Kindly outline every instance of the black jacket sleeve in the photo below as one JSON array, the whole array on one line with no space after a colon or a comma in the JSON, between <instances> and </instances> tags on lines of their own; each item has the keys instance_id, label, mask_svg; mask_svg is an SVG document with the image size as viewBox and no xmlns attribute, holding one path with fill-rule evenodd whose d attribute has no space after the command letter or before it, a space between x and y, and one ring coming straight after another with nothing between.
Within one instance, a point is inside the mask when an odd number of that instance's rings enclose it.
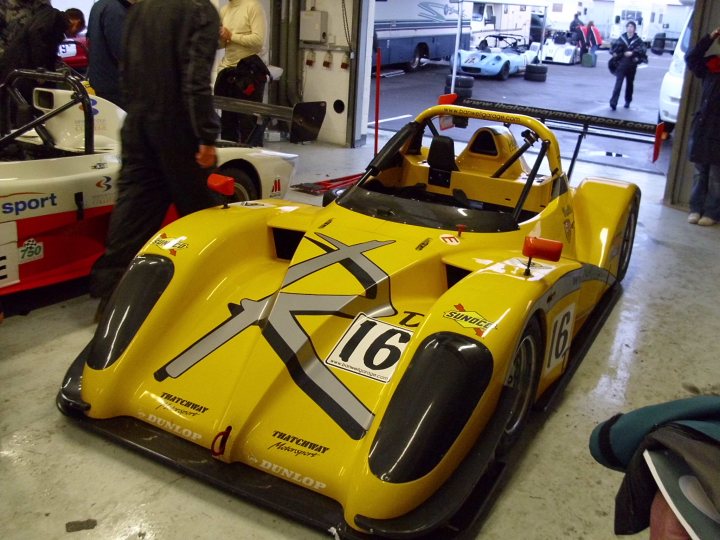
<instances>
[{"instance_id":1,"label":"black jacket sleeve","mask_svg":"<svg viewBox=\"0 0 720 540\"><path fill-rule=\"evenodd\" d=\"M193 128L202 145L214 145L219 131L219 122L213 104L210 82L212 69L216 53L220 24L218 12L213 5L205 0L193 0L193 26L190 30L188 48L188 61L183 65L182 82L182 94L189 112Z\"/></svg>"}]
</instances>

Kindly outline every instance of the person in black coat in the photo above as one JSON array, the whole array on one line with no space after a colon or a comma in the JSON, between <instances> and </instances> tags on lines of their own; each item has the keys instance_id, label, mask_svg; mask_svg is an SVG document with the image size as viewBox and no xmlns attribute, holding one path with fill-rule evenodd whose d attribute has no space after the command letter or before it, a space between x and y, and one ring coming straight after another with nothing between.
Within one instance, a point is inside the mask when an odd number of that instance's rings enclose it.
<instances>
[{"instance_id":1,"label":"person in black coat","mask_svg":"<svg viewBox=\"0 0 720 540\"><path fill-rule=\"evenodd\" d=\"M707 226L716 225L720 220L720 55L704 56L712 44L720 35L720 26L711 33L702 37L691 51L687 53L685 58L688 69L696 76L702 80L703 91L700 106L694 116L689 141L689 160L695 164L696 171L694 176L690 199L690 213L688 217L688 223Z\"/></svg>"},{"instance_id":2,"label":"person in black coat","mask_svg":"<svg viewBox=\"0 0 720 540\"><path fill-rule=\"evenodd\" d=\"M621 89L625 80L625 102L624 107L629 108L633 96L634 82L638 64L648 61L644 43L640 37L635 33L636 29L636 25L633 21L629 21L626 26L626 30L614 44L611 49L612 58L619 60L615 73L616 79L612 95L610 101L610 106L612 110L616 110Z\"/></svg>"},{"instance_id":3,"label":"person in black coat","mask_svg":"<svg viewBox=\"0 0 720 540\"><path fill-rule=\"evenodd\" d=\"M90 278L90 295L101 299L98 309L99 316L128 265L139 250L160 228L171 203L181 216L215 205L218 201L206 185L208 169L216 164L216 142L220 129L219 119L214 109L210 83L220 27L219 13L210 0L142 0L129 9L123 40L121 90L127 113L122 129L122 165L118 182L118 199L111 216L105 252L93 266Z\"/></svg>"}]
</instances>

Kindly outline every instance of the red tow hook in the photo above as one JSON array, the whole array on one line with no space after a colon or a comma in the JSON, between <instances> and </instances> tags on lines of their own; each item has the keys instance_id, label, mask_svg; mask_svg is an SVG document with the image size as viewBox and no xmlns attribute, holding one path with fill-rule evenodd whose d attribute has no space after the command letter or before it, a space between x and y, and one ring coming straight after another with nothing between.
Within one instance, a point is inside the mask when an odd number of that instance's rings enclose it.
<instances>
[{"instance_id":1,"label":"red tow hook","mask_svg":"<svg viewBox=\"0 0 720 540\"><path fill-rule=\"evenodd\" d=\"M211 454L215 457L223 455L225 451L227 440L231 432L232 428L230 425L225 430L218 433L214 438L211 445ZM216 444L218 447L216 450Z\"/></svg>"}]
</instances>

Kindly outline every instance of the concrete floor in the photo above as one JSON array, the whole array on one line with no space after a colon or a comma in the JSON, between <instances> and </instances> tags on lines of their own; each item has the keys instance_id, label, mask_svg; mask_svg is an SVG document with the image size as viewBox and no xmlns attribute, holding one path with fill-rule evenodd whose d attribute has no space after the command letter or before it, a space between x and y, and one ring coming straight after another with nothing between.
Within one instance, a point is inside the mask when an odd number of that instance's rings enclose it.
<instances>
[{"instance_id":1,"label":"concrete floor","mask_svg":"<svg viewBox=\"0 0 720 540\"><path fill-rule=\"evenodd\" d=\"M614 498L622 476L595 463L587 450L589 434L596 424L618 412L694 394L720 392L716 341L720 311L720 226L705 228L686 224L686 212L662 206L663 176L578 163L573 183L590 174L637 182L643 193L633 257L620 299L563 396L539 425L481 530L482 539L613 539ZM247 540L285 539L302 540L330 537L254 506L75 427L55 407L54 398L67 367L92 336L96 302L85 295L32 311L29 315L8 317L0 327L0 536L5 539L118 539L231 538ZM321 144L295 146L279 142L270 147L302 154L296 182L309 182L359 172L372 154L372 143L360 149L330 148ZM289 198L317 202L317 198L290 191ZM92 527L70 534L66 529ZM646 531L635 538L648 538Z\"/></svg>"}]
</instances>

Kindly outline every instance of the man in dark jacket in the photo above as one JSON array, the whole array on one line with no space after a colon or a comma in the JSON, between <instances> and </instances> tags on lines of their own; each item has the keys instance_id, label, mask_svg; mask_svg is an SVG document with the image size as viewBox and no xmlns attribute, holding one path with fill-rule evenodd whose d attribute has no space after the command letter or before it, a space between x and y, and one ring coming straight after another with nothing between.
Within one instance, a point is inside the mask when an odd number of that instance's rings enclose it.
<instances>
[{"instance_id":1,"label":"man in dark jacket","mask_svg":"<svg viewBox=\"0 0 720 540\"><path fill-rule=\"evenodd\" d=\"M169 207L173 203L180 216L212 206L217 202L206 186L207 169L216 163L215 143L219 132L219 120L213 106L210 79L217 46L220 24L218 12L209 0L142 0L129 11L124 35L121 86L127 113L122 130L122 166L118 183L118 200L112 213L105 252L91 270L90 295L101 298L100 312L132 258L160 227Z\"/></svg>"},{"instance_id":2,"label":"man in dark jacket","mask_svg":"<svg viewBox=\"0 0 720 540\"><path fill-rule=\"evenodd\" d=\"M17 69L28 69L32 70L42 68L54 72L58 58L58 46L65 38L65 33L69 27L69 19L65 13L47 4L36 8L32 13L24 26L13 33L14 37L0 57L0 84L4 83L10 73ZM6 116L3 110L3 128L17 126L31 120L34 113L31 105L33 98L33 90L39 83L31 79L24 78L15 81L13 85L25 100L26 104L12 103ZM7 119L9 126L4 124Z\"/></svg>"},{"instance_id":3,"label":"man in dark jacket","mask_svg":"<svg viewBox=\"0 0 720 540\"><path fill-rule=\"evenodd\" d=\"M696 171L694 177L690 200L690 211L688 223L709 226L720 222L720 55L704 56L712 44L720 35L720 27L701 38L693 49L686 54L686 63L689 70L702 81L703 89L700 107L694 117L689 142L689 160L695 164Z\"/></svg>"},{"instance_id":4,"label":"man in dark jacket","mask_svg":"<svg viewBox=\"0 0 720 540\"><path fill-rule=\"evenodd\" d=\"M125 22L130 6L135 1L121 0L99 0L93 4L90 12L87 36L90 50L89 57L88 79L96 94L122 107L119 78L119 67L122 54L122 39Z\"/></svg>"},{"instance_id":5,"label":"man in dark jacket","mask_svg":"<svg viewBox=\"0 0 720 540\"><path fill-rule=\"evenodd\" d=\"M2 58L7 50L9 44L13 42L16 38L30 23L32 19L40 9L50 6L50 0L3 0L0 4L0 58Z\"/></svg>"},{"instance_id":6,"label":"man in dark jacket","mask_svg":"<svg viewBox=\"0 0 720 540\"><path fill-rule=\"evenodd\" d=\"M619 59L618 65L615 72L616 80L610 102L610 106L612 110L616 110L617 105L623 82L625 80L625 102L624 107L629 108L633 96L634 82L638 64L648 61L644 43L640 37L635 33L636 27L635 22L631 21L626 24L626 30L614 44L611 49L612 56Z\"/></svg>"}]
</instances>

